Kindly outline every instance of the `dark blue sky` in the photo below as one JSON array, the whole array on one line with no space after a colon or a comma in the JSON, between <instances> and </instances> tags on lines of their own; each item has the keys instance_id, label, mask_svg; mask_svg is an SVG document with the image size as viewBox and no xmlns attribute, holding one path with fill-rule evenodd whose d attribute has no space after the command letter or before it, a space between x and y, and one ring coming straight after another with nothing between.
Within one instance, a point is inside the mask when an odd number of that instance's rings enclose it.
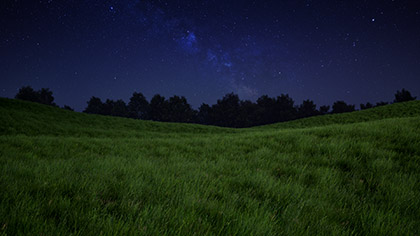
<instances>
[{"instance_id":1,"label":"dark blue sky","mask_svg":"<svg viewBox=\"0 0 420 236\"><path fill-rule=\"evenodd\" d=\"M0 97L14 97L20 87L28 84L36 89L44 87L52 89L57 105L67 104L81 111L91 96L128 100L134 91L141 92L149 99L156 93L166 96L183 95L195 108L203 102L213 104L226 93L233 92L239 94L240 98L254 100L264 94L276 96L287 92L298 104L304 99L313 99L317 105L332 104L336 99L357 105L363 102L391 101L396 90L406 88L415 96L420 96L420 3L413 0L349 0L229 1L215 1L89 0L42 0L2 0L0 11Z\"/></svg>"}]
</instances>

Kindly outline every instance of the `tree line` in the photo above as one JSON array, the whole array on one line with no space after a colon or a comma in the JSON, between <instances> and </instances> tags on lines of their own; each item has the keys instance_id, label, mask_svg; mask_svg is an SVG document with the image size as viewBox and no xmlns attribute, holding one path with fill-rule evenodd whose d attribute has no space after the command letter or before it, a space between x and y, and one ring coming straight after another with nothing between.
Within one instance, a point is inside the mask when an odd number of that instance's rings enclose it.
<instances>
[{"instance_id":1,"label":"tree line","mask_svg":"<svg viewBox=\"0 0 420 236\"><path fill-rule=\"evenodd\" d=\"M318 110L316 104L311 100L305 100L300 104L296 106L293 99L287 94L282 94L276 97L270 97L266 95L261 96L254 102L247 100L240 100L238 95L233 93L226 94L223 98L217 100L216 104L210 105L204 103L196 110L192 108L185 97L181 96L173 96L167 99L159 94L154 95L149 102L141 92L134 92L127 104L122 99L116 100L107 99L103 102L99 97L92 96L88 102L84 111L85 113L125 117L137 119L168 122L193 123L239 128L270 124L319 115L349 112L355 111L355 105L348 104L343 101L335 101L332 106L320 106ZM46 88L36 91L29 86L25 86L20 89L15 98L55 106L53 92ZM408 91L403 89L396 92L394 102L403 102L417 99ZM379 102L375 104L368 103L359 105L361 110L367 109L388 104L388 102ZM73 110L70 106L64 105L63 109Z\"/></svg>"}]
</instances>

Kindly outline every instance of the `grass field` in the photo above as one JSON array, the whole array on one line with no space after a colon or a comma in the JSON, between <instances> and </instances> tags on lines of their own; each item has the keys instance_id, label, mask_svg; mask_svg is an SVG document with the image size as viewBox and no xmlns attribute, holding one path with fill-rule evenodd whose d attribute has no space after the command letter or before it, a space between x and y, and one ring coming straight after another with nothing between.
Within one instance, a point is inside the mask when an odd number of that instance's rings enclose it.
<instances>
[{"instance_id":1,"label":"grass field","mask_svg":"<svg viewBox=\"0 0 420 236\"><path fill-rule=\"evenodd\" d=\"M83 114L33 103L0 98L0 235L7 235L278 235L420 235L420 101L400 103L352 113L315 117L283 123L246 129L232 129L198 125L165 123Z\"/></svg>"}]
</instances>

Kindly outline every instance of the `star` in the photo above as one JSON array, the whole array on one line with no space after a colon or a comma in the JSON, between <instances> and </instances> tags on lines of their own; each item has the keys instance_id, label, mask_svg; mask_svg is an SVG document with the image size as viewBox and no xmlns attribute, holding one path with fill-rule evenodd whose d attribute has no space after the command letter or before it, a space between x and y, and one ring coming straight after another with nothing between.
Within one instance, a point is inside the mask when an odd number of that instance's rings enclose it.
<instances>
[{"instance_id":1,"label":"star","mask_svg":"<svg viewBox=\"0 0 420 236\"><path fill-rule=\"evenodd\" d=\"M173 94L189 96L199 95L190 101L195 107L203 102L211 103L222 96L221 91L246 93L246 87L251 85L262 94L266 93L275 96L283 92L294 94L297 101L303 99L298 87L303 83L309 88L322 90L326 85L339 87L362 81L385 80L388 91L394 88L393 76L402 73L408 68L410 72L406 77L406 84L419 75L418 67L420 60L414 57L420 50L413 35L419 35L420 29L415 23L419 21L420 11L404 1L397 1L399 5L385 4L378 0L372 0L367 4L344 5L338 1L322 1L306 0L299 3L280 3L285 1L266 1L260 4L256 1L244 1L239 5L220 0L208 1L168 1L164 0L88 1L84 4L75 5L70 1L39 0L32 3L14 0L4 18L4 34L0 34L1 61L8 64L3 71L10 79L8 83L9 87L16 86L17 81L23 86L26 78L33 78L35 86L42 84L56 89L61 80L78 81L77 86L91 86L86 79L103 78L111 82L97 88L99 95L109 87L123 82L131 86L119 86L117 94L130 94L132 86L144 91L150 100L153 93ZM325 103L332 103L336 93L322 93L322 98L315 93L304 94L309 98L320 99ZM87 101L77 98L78 110L83 110ZM414 59L409 63L403 63L395 54ZM372 75L353 78L358 69L361 73ZM348 84L338 84L336 77L348 80ZM85 97L93 95L96 91L83 90ZM322 84L309 78L323 76ZM355 95L350 102L366 99ZM25 20L24 27L15 27L21 20ZM342 16L330 13L343 11L347 13ZM58 74L63 74L63 79L52 80ZM380 74L383 67L387 69L382 76L372 76ZM155 86L159 79L163 79L162 86ZM32 77L40 74L39 82ZM8 97L14 96L8 87ZM181 86L184 82L195 86ZM275 81L284 77L281 84ZM170 87L171 82L180 86ZM393 66L380 66L389 63ZM205 90L209 95L202 96Z\"/></svg>"}]
</instances>

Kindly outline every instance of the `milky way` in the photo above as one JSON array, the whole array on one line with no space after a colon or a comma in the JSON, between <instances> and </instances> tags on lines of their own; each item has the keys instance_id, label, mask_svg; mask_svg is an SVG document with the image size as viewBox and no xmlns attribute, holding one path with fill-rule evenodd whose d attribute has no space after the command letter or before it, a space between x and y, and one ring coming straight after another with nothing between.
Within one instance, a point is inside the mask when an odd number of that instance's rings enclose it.
<instances>
[{"instance_id":1,"label":"milky way","mask_svg":"<svg viewBox=\"0 0 420 236\"><path fill-rule=\"evenodd\" d=\"M195 108L203 102L211 104L228 92L237 93L243 99L254 100L264 94L275 96L285 93L290 94L298 103L305 99L312 99L319 105L330 104L339 99L355 104L370 101L391 101L395 91L404 87L416 95L420 95L420 6L413 1L290 1L144 1L136 0L106 1L93 0L45 1L18 1L7 0L2 2L0 21L0 58L2 78L0 82L0 96L13 97L21 86L30 85L35 88L48 87L53 91L58 104L67 104L79 110L83 109L90 96L127 100L134 91L143 92L149 99L156 93L166 96L184 95Z\"/></svg>"}]
</instances>

